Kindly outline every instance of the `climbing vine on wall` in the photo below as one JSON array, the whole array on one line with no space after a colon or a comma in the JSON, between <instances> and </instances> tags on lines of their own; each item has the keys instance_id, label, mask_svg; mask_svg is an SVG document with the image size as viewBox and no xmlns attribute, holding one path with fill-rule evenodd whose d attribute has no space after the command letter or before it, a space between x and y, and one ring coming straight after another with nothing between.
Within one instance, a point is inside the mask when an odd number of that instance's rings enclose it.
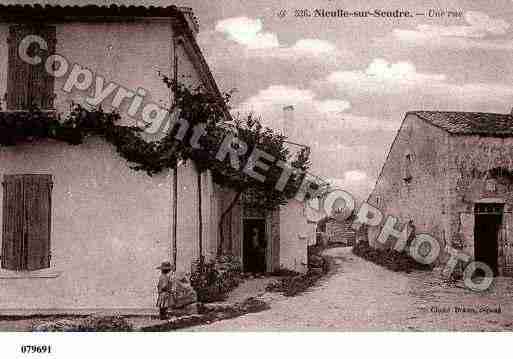
<instances>
[{"instance_id":1,"label":"climbing vine on wall","mask_svg":"<svg viewBox=\"0 0 513 359\"><path fill-rule=\"evenodd\" d=\"M226 115L230 94L225 94L220 98L205 91L200 87L191 89L162 75L162 81L174 92L174 103L169 113L179 113L179 117L187 123L188 127L181 137L177 139L181 127L172 123L159 139L148 141L144 135L144 127L118 125L121 118L118 112L106 112L101 108L88 108L74 103L69 113L63 117L51 112L44 112L36 110L28 112L0 112L0 145L12 146L25 141L47 138L65 142L71 145L80 145L87 136L99 136L115 146L118 153L130 163L131 168L138 171L144 171L150 176L175 167L179 160L191 160L200 171L211 170L215 181L240 193L250 188L259 193L260 205L266 208L273 208L295 195L304 176L310 165L307 151L301 151L293 158L284 144L284 137L272 129L264 127L253 115L237 119L231 123L226 123ZM227 135L243 141L248 148L240 157L240 168L234 168L227 157L223 162L216 158L218 151ZM272 156L273 160L268 162L269 168L263 181L255 179L243 170L255 148ZM290 162L294 170L283 190L276 190L276 184L284 169L274 165L277 161ZM202 125L206 130L199 140L200 148L195 148L191 143L196 125Z\"/></svg>"}]
</instances>

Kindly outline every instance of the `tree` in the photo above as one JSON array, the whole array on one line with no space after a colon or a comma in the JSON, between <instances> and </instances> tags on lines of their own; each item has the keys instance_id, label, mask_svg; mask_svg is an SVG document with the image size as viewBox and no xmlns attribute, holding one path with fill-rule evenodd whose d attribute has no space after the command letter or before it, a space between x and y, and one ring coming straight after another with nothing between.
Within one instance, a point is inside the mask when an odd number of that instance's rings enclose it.
<instances>
[{"instance_id":1,"label":"tree","mask_svg":"<svg viewBox=\"0 0 513 359\"><path fill-rule=\"evenodd\" d=\"M222 255L225 239L223 231L223 225L225 218L229 215L244 193L252 192L251 198L255 206L269 210L274 210L280 205L286 204L289 198L294 197L309 167L308 151L303 149L293 157L285 145L285 137L273 129L262 126L260 122L251 115L247 115L244 119L235 121L230 133L224 136L232 136L236 139L234 146L242 144L248 148L241 156L239 168L235 168L228 163L230 159L226 159L222 162L217 161L212 164L211 168L216 182L234 189L235 194L232 200L220 217L218 225L219 239L217 254ZM282 167L277 165L278 161L283 165L288 163L293 171L287 183L283 189L277 188L277 184L284 171ZM268 169L264 171L253 168L257 152L264 157L259 159ZM253 170L259 174L255 176L252 172Z\"/></svg>"},{"instance_id":2,"label":"tree","mask_svg":"<svg viewBox=\"0 0 513 359\"><path fill-rule=\"evenodd\" d=\"M284 204L295 195L310 165L309 158L309 151L302 149L293 159L285 144L285 137L273 129L262 126L261 122L251 114L243 118L239 118L232 122L226 115L231 93L225 93L221 99L214 94L207 93L201 86L191 90L186 86L165 76L161 76L165 84L172 89L175 97L172 111L180 111L180 117L188 123L189 127L180 144L176 145L174 139L180 130L179 126L173 127L163 142L170 142L169 146L181 149L181 158L193 160L199 172L198 176L207 169L211 170L215 182L233 189L236 193L230 204L221 215L218 222L219 240L217 254L222 256L225 239L223 231L223 223L239 200L243 193L251 189L258 201L258 206L272 211L278 206ZM217 157L218 152L227 139L232 139L230 146L245 146L246 150L240 155L239 166L233 166L228 157L220 161ZM255 160L252 156L257 150L264 154L268 161L262 160L270 167L265 173L264 180L257 178L247 170L248 161ZM287 183L283 189L277 189L276 185L284 169L277 165L278 161L282 164L290 162L293 171ZM205 134L198 140L200 148L191 146L190 141L194 136L194 128L197 124L204 126Z\"/></svg>"}]
</instances>

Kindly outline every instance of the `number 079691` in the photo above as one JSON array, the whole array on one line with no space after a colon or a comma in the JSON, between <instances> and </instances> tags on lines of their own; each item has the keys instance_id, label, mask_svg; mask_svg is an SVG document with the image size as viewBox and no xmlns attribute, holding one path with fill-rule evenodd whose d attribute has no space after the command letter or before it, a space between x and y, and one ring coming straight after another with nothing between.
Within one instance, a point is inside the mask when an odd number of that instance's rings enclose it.
<instances>
[{"instance_id":1,"label":"number 079691","mask_svg":"<svg viewBox=\"0 0 513 359\"><path fill-rule=\"evenodd\" d=\"M22 354L51 354L52 352L52 347L49 345L22 345L20 348Z\"/></svg>"}]
</instances>

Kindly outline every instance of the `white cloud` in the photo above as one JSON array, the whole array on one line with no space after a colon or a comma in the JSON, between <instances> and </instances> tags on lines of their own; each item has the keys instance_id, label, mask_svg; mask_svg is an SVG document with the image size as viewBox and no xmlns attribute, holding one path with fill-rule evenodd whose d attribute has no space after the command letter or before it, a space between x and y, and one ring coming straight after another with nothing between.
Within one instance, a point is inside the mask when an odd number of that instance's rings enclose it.
<instances>
[{"instance_id":1,"label":"white cloud","mask_svg":"<svg viewBox=\"0 0 513 359\"><path fill-rule=\"evenodd\" d=\"M302 89L290 86L282 85L271 85L265 89L261 90L255 95L250 97L240 104L234 111L235 114L246 114L251 112L262 119L260 120L264 125L284 132L285 135L294 141L298 142L311 144L315 138L322 136L320 133L325 130L336 129L342 128L344 124L340 121L346 111L351 108L350 102L344 99L338 98L319 98L311 89ZM294 112L292 120L285 121L283 107L290 105L294 106Z\"/></svg>"},{"instance_id":2,"label":"white cloud","mask_svg":"<svg viewBox=\"0 0 513 359\"><path fill-rule=\"evenodd\" d=\"M353 130L368 130L391 131L395 132L399 129L401 118L393 119L387 118L383 119L379 119L366 116L356 115L350 113L346 113L341 116L340 123L338 128L342 129Z\"/></svg>"},{"instance_id":3,"label":"white cloud","mask_svg":"<svg viewBox=\"0 0 513 359\"><path fill-rule=\"evenodd\" d=\"M282 46L267 50L261 49L256 49L248 51L248 55L253 57L268 58L274 58L286 60L296 61L301 59L320 60L324 62L331 62L335 64L337 60L337 58L344 54L344 56L353 56L349 51L342 52L331 42L319 39L301 39L291 46Z\"/></svg>"},{"instance_id":4,"label":"white cloud","mask_svg":"<svg viewBox=\"0 0 513 359\"><path fill-rule=\"evenodd\" d=\"M443 101L450 100L453 104L458 103L462 106L481 103L485 100L497 103L509 103L513 97L513 87L508 85L493 83L470 83L458 84L450 82L444 74L426 73L418 72L413 64L408 62L389 63L382 59L376 59L364 70L342 71L334 72L327 76L326 81L343 93L349 93L353 96L363 95L368 96L374 95L393 96L408 94L408 98L412 101L420 99L428 95ZM467 106L466 110L470 110Z\"/></svg>"},{"instance_id":5,"label":"white cloud","mask_svg":"<svg viewBox=\"0 0 513 359\"><path fill-rule=\"evenodd\" d=\"M508 50L513 48L513 42L510 40L504 40L490 39L490 36L506 35L511 25L503 19L494 19L482 12L476 12L470 11L465 13L465 20L468 25L454 25L450 26L423 24L417 25L415 30L393 29L393 36L403 42L419 46L447 47L458 48L478 48L502 50Z\"/></svg>"},{"instance_id":6,"label":"white cloud","mask_svg":"<svg viewBox=\"0 0 513 359\"><path fill-rule=\"evenodd\" d=\"M289 60L295 60L303 58L312 59L320 59L327 62L332 62L336 61L336 57L341 54L336 45L326 40L307 38L297 40L293 45L289 46L280 43L277 34L263 30L263 22L259 19L253 19L246 17L235 17L221 20L216 24L215 30L223 34L230 40L235 42L243 47L245 55L249 57L274 58ZM345 51L343 55L348 56L350 51ZM204 33L201 37L207 37Z\"/></svg>"},{"instance_id":7,"label":"white cloud","mask_svg":"<svg viewBox=\"0 0 513 359\"><path fill-rule=\"evenodd\" d=\"M351 107L349 102L344 100L330 99L331 100L317 101L315 104L316 108L320 113L330 115L338 115Z\"/></svg>"},{"instance_id":8,"label":"white cloud","mask_svg":"<svg viewBox=\"0 0 513 359\"><path fill-rule=\"evenodd\" d=\"M419 47L426 47L447 48L453 50L463 50L475 48L476 49L491 50L508 51L513 50L513 41L508 39L507 40L499 39L476 39L457 37L436 37L428 36L413 30L399 30L395 29L393 34L395 38L409 45Z\"/></svg>"},{"instance_id":9,"label":"white cloud","mask_svg":"<svg viewBox=\"0 0 513 359\"><path fill-rule=\"evenodd\" d=\"M357 182L366 180L367 179L367 175L365 172L357 170L349 170L351 171L346 171L344 174L344 180L347 181Z\"/></svg>"},{"instance_id":10,"label":"white cloud","mask_svg":"<svg viewBox=\"0 0 513 359\"><path fill-rule=\"evenodd\" d=\"M348 101L337 99L318 99L313 91L284 85L271 85L268 88L261 90L255 95L249 98L240 105L237 110L241 112L253 112L257 114L267 115L271 115L271 117L282 116L282 110L284 106L293 105L296 113L302 114L316 112L323 115L338 115L352 106Z\"/></svg>"},{"instance_id":11,"label":"white cloud","mask_svg":"<svg viewBox=\"0 0 513 359\"><path fill-rule=\"evenodd\" d=\"M309 103L314 100L315 94L310 90L303 89L282 85L272 85L267 88L259 91L257 95L251 97L244 102L241 107L241 110L260 112L265 112L272 107L279 106L281 108L287 105L295 105L305 103Z\"/></svg>"},{"instance_id":12,"label":"white cloud","mask_svg":"<svg viewBox=\"0 0 513 359\"><path fill-rule=\"evenodd\" d=\"M413 64L409 62L388 63L386 60L378 58L373 60L365 70L347 71L337 71L328 75L327 81L341 88L356 88L361 91L366 92L377 92L396 93L415 86L436 82L443 82L447 78L442 74L419 73Z\"/></svg>"},{"instance_id":13,"label":"white cloud","mask_svg":"<svg viewBox=\"0 0 513 359\"><path fill-rule=\"evenodd\" d=\"M402 118L398 117L393 119L380 117L379 118L360 115L350 112L352 105L347 99L339 98L320 98L311 89L300 89L295 87L283 85L273 85L261 90L255 95L248 98L233 110L234 114L246 114L251 112L260 117L264 125L280 130L286 131L290 137L311 145L323 147L323 150L335 150L325 147L327 143L317 141L328 136L335 136L335 133L345 133L354 138L355 132L362 133L368 133L368 131L382 131L393 133L398 129ZM294 105L294 129L285 128L283 106Z\"/></svg>"},{"instance_id":14,"label":"white cloud","mask_svg":"<svg viewBox=\"0 0 513 359\"><path fill-rule=\"evenodd\" d=\"M299 39L291 48L292 51L307 53L318 55L323 54L335 53L337 50L335 45L328 41L317 39Z\"/></svg>"},{"instance_id":15,"label":"white cloud","mask_svg":"<svg viewBox=\"0 0 513 359\"><path fill-rule=\"evenodd\" d=\"M474 32L484 34L488 33L496 35L505 34L509 28L510 24L504 20L500 19L493 19L485 13L481 12L474 11L470 11L465 13L465 19L470 26L474 29Z\"/></svg>"},{"instance_id":16,"label":"white cloud","mask_svg":"<svg viewBox=\"0 0 513 359\"><path fill-rule=\"evenodd\" d=\"M359 170L350 170L343 173L343 178L333 178L329 179L329 182L333 188L344 190L351 194L358 202L365 199L373 188L375 180L369 177L365 171Z\"/></svg>"},{"instance_id":17,"label":"white cloud","mask_svg":"<svg viewBox=\"0 0 513 359\"><path fill-rule=\"evenodd\" d=\"M275 48L279 46L279 42L276 34L262 31L263 27L262 21L259 19L252 19L245 17L237 17L233 18L230 18L219 21L216 26L216 31L224 33L229 39L246 46L249 49L264 49Z\"/></svg>"},{"instance_id":18,"label":"white cloud","mask_svg":"<svg viewBox=\"0 0 513 359\"><path fill-rule=\"evenodd\" d=\"M445 75L437 74L425 74L417 72L415 66L409 62L388 63L386 60L377 58L373 60L369 65L365 71L366 75L380 81L403 82L412 82L437 81L445 80Z\"/></svg>"}]
</instances>

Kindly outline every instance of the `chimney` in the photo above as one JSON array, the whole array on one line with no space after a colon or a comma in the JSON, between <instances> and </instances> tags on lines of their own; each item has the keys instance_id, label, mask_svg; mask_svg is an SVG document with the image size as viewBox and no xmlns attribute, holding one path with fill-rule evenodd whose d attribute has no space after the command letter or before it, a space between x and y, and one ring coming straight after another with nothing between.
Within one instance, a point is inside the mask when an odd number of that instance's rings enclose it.
<instances>
[{"instance_id":1,"label":"chimney","mask_svg":"<svg viewBox=\"0 0 513 359\"><path fill-rule=\"evenodd\" d=\"M183 13L192 32L195 36L199 33L199 22L198 18L194 15L193 9L189 7L179 7L178 9Z\"/></svg>"},{"instance_id":2,"label":"chimney","mask_svg":"<svg viewBox=\"0 0 513 359\"><path fill-rule=\"evenodd\" d=\"M292 132L294 128L295 123L294 118L294 107L293 105L283 106L283 130L282 128L283 135L289 138L293 138L294 137Z\"/></svg>"}]
</instances>

